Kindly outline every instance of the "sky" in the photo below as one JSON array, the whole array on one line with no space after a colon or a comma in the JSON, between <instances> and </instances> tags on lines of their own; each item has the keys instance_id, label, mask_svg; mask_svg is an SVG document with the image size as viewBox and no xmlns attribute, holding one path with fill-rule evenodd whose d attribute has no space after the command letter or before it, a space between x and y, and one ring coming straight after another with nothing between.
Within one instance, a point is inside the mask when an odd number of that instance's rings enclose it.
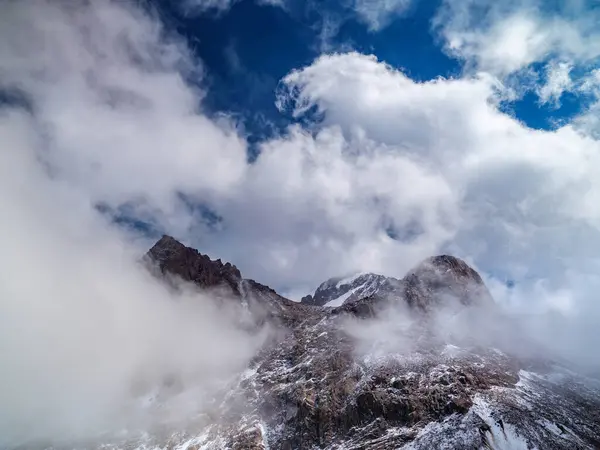
<instances>
[{"instance_id":1,"label":"sky","mask_svg":"<svg viewBox=\"0 0 600 450\"><path fill-rule=\"evenodd\" d=\"M600 245L597 170L599 91L597 5L593 2L574 0L568 2L460 0L351 0L319 2L288 0L150 0L92 5L42 2L28 7L10 1L3 8L3 43L0 48L2 123L18 144L6 149L26 146L44 168L46 177L75 191L141 250L165 232L209 255L233 262L242 272L297 300L327 278L356 271L372 271L399 277L425 257L444 252L464 258L498 286L497 298L520 307L574 313L593 305ZM72 211L55 211L77 221Z\"/></svg>"},{"instance_id":2,"label":"sky","mask_svg":"<svg viewBox=\"0 0 600 450\"><path fill-rule=\"evenodd\" d=\"M0 262L0 359L7 382L0 390L0 436L16 439L38 416L53 419L38 431L71 429L83 408L104 418L121 409L89 404L92 399L115 400L124 388L124 376L172 355L169 363L180 368L192 341L197 359L186 369L191 373L210 361L215 371L245 364L253 349L224 318L202 309L192 314L139 268L138 259L165 232L211 256L236 264L245 276L257 280L296 300L326 279L362 270L398 277L430 255L448 253L463 258L481 273L497 302L522 317L552 345L582 363L600 367L598 351L600 308L600 137L600 8L593 1L479 0L351 0L321 2L288 0L50 1L0 3L0 233L3 253ZM210 344L218 328L226 349L219 359ZM82 402L65 402L65 381L77 382L71 390ZM41 393L55 393L41 404ZM98 376L88 372L99 362Z\"/></svg>"}]
</instances>

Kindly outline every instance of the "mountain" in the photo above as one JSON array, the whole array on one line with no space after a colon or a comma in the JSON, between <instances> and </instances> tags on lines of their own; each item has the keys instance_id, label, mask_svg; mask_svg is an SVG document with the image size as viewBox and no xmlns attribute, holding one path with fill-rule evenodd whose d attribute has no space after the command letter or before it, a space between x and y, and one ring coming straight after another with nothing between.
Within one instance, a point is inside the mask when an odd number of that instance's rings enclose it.
<instances>
[{"instance_id":1,"label":"mountain","mask_svg":"<svg viewBox=\"0 0 600 450\"><path fill-rule=\"evenodd\" d=\"M172 285L177 285L178 281L192 283L198 287L210 293L213 298L221 302L234 302L250 313L255 327L268 323L280 326L291 326L316 313L314 309L285 298L279 295L272 289L253 280L243 278L237 267L228 263L222 263L221 259L213 260L208 256L201 254L196 250L185 246L170 236L165 235L150 249L144 257L144 261L152 272L160 276Z\"/></svg>"},{"instance_id":2,"label":"mountain","mask_svg":"<svg viewBox=\"0 0 600 450\"><path fill-rule=\"evenodd\" d=\"M412 270L401 280L372 273L360 273L344 278L331 278L320 285L313 294L302 298L301 303L315 306L336 307L357 302L366 298L403 298L412 309L424 311L435 306L441 298L440 294L443 290L447 297L458 299L465 305L481 302L486 303L491 306L493 302L492 298L478 273L460 259L446 255L442 255L426 259Z\"/></svg>"},{"instance_id":3,"label":"mountain","mask_svg":"<svg viewBox=\"0 0 600 450\"><path fill-rule=\"evenodd\" d=\"M371 273L360 273L344 278L332 278L324 282L318 287L313 295L309 295L301 299L301 303L318 306L336 307L340 306L346 302L351 302L381 292L388 290L391 286L398 282L398 280Z\"/></svg>"},{"instance_id":4,"label":"mountain","mask_svg":"<svg viewBox=\"0 0 600 450\"><path fill-rule=\"evenodd\" d=\"M426 259L400 280L368 273L324 282L310 299L292 303L264 285L243 278L236 266L215 261L165 235L146 255L146 261L157 276L166 277L170 283L189 282L217 293L216 297L250 313L255 327L267 324L276 331L242 374L224 385L221 397L215 393L215 412L212 419L196 430L180 430L155 448L176 448L180 450L219 449L325 449L329 450L388 449L600 449L600 383L576 374L531 347L517 325L512 328L494 302L478 273L462 260L446 255ZM128 448L148 448L149 443L127 443Z\"/></svg>"}]
</instances>

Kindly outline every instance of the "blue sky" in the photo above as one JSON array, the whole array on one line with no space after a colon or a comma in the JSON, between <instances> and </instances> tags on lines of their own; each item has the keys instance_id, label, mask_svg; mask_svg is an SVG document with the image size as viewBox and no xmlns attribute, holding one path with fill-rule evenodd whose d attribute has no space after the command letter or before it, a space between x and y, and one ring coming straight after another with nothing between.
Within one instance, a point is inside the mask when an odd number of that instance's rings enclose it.
<instances>
[{"instance_id":1,"label":"blue sky","mask_svg":"<svg viewBox=\"0 0 600 450\"><path fill-rule=\"evenodd\" d=\"M441 1L422 0L414 3L398 17L391 17L388 23L380 29L373 30L358 17L350 7L342 7L339 1L309 2L288 0L284 7L248 0L233 3L228 10L215 9L199 12L181 5L180 1L164 1L156 3L164 19L175 27L190 42L195 54L206 67L210 89L204 105L211 113L232 113L244 126L251 140L258 140L283 130L293 119L275 107L275 92L280 79L292 70L308 65L323 52L344 52L350 50L376 55L379 60L401 70L417 82L443 78L460 77L466 62L444 51L444 44L433 29L432 22L441 5ZM553 129L583 111L586 106L587 97L569 92L563 94L559 105L542 104L534 92L528 91L504 103L503 109L531 128ZM324 23L335 22L334 30L324 36ZM533 65L535 70L543 72L545 60Z\"/></svg>"}]
</instances>

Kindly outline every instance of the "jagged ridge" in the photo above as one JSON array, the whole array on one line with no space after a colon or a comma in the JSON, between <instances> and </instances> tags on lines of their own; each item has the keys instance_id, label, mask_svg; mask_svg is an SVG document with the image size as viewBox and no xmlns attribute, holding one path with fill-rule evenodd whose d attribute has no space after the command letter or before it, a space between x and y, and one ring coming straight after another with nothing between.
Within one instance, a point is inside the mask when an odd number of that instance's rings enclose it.
<instances>
[{"instance_id":1,"label":"jagged ridge","mask_svg":"<svg viewBox=\"0 0 600 450\"><path fill-rule=\"evenodd\" d=\"M457 299L464 305L493 305L493 300L479 274L461 259L447 255L441 255L426 259L401 279L370 273L359 274L345 278L331 278L320 285L314 294L302 298L301 303L317 306L327 306L338 307L346 305L346 310L350 310L354 307L348 305L355 303L365 303L365 298L370 305L391 300L403 299L412 308L422 311L426 311L439 304L445 299ZM443 291L444 296L440 295Z\"/></svg>"}]
</instances>

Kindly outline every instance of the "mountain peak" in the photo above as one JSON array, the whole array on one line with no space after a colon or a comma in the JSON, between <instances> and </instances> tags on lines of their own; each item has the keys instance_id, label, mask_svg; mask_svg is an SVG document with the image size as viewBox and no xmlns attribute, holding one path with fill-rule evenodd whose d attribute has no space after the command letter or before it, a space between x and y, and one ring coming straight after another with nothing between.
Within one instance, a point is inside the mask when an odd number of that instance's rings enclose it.
<instances>
[{"instance_id":1,"label":"mountain peak","mask_svg":"<svg viewBox=\"0 0 600 450\"><path fill-rule=\"evenodd\" d=\"M448 255L440 255L426 259L409 272L402 280L405 285L404 294L405 300L411 307L422 310L429 310L433 306L441 304L444 300L450 297L458 300L461 304L471 306L471 305L488 306L494 303L492 298L480 275L462 259Z\"/></svg>"},{"instance_id":2,"label":"mountain peak","mask_svg":"<svg viewBox=\"0 0 600 450\"><path fill-rule=\"evenodd\" d=\"M177 276L185 281L191 282L203 288L223 287L228 289L235 295L240 296L239 286L242 279L241 274L237 267L229 263L223 264L220 259L214 260L192 248L186 246L171 236L164 234L147 253L146 258L156 265L161 273Z\"/></svg>"},{"instance_id":3,"label":"mountain peak","mask_svg":"<svg viewBox=\"0 0 600 450\"><path fill-rule=\"evenodd\" d=\"M480 275L462 259L449 255L438 255L426 259L416 266L401 279L366 272L358 273L348 277L340 277L332 278L319 285L314 294L302 298L301 303L317 306L340 307L346 304L355 303L359 300L363 303L379 303L390 298L403 298L411 308L418 310L425 311L436 305L442 303L442 298L456 298L464 305L472 305L491 304L493 301Z\"/></svg>"},{"instance_id":4,"label":"mountain peak","mask_svg":"<svg viewBox=\"0 0 600 450\"><path fill-rule=\"evenodd\" d=\"M428 258L419 265L415 270L424 270L428 265L439 270L443 270L452 273L457 278L472 281L478 284L482 285L483 281L480 275L462 259L449 255L439 255Z\"/></svg>"},{"instance_id":5,"label":"mountain peak","mask_svg":"<svg viewBox=\"0 0 600 450\"><path fill-rule=\"evenodd\" d=\"M319 306L337 307L347 302L351 302L368 296L380 291L383 286L389 279L385 276L367 272L359 272L346 277L338 277L332 278L322 283L316 290L314 294L302 298L301 303Z\"/></svg>"}]
</instances>

